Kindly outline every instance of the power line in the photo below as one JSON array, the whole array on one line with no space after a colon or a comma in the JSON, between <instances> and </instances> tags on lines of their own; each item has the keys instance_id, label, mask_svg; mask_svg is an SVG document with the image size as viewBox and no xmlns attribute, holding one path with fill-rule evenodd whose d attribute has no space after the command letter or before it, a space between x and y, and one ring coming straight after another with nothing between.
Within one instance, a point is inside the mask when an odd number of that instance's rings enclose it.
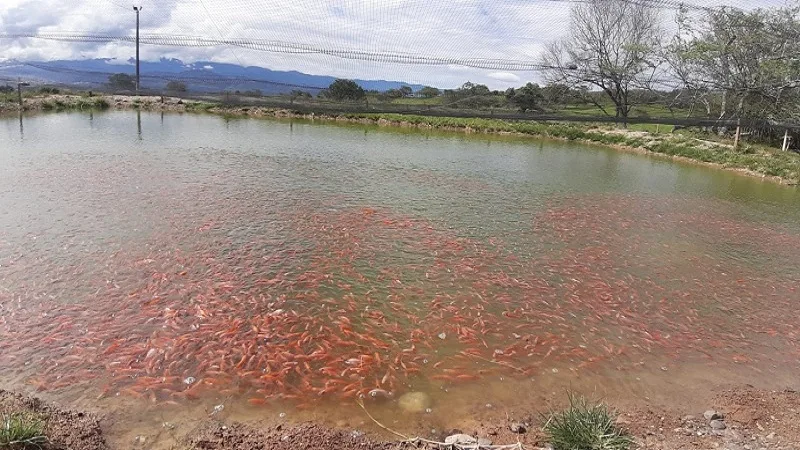
<instances>
[{"instance_id":1,"label":"power line","mask_svg":"<svg viewBox=\"0 0 800 450\"><path fill-rule=\"evenodd\" d=\"M307 44L257 39L231 38L220 39L185 35L151 34L143 34L139 37L141 44L182 47L201 47L232 46L259 51L292 54L316 54L341 58L377 62L433 66L452 65L492 70L523 71L535 71L548 67L541 64L523 60L484 58L464 58L428 56L401 52L334 49ZM85 32L43 32L39 33L1 33L0 39L32 38L67 42L98 43L121 42L135 42L135 37L124 35L115 35Z\"/></svg>"},{"instance_id":2,"label":"power line","mask_svg":"<svg viewBox=\"0 0 800 450\"><path fill-rule=\"evenodd\" d=\"M203 0L199 0L200 3L206 14L208 18L212 23L216 29L220 38L224 38L220 28L217 23L209 12ZM241 66L245 66L244 65L232 47L227 47L231 52L239 64Z\"/></svg>"}]
</instances>

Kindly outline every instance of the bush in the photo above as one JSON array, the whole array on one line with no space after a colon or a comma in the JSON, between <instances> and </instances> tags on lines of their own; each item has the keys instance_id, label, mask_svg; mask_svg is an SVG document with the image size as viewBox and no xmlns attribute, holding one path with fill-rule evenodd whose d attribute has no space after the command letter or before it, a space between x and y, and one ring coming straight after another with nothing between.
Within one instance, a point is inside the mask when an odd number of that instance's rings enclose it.
<instances>
[{"instance_id":1,"label":"bush","mask_svg":"<svg viewBox=\"0 0 800 450\"><path fill-rule=\"evenodd\" d=\"M584 398L569 394L570 405L566 410L550 414L544 426L544 430L554 450L628 450L634 441L624 430L619 429L615 423L616 415L604 404L591 404Z\"/></svg>"},{"instance_id":2,"label":"bush","mask_svg":"<svg viewBox=\"0 0 800 450\"><path fill-rule=\"evenodd\" d=\"M61 91L57 88L44 86L46 87L40 87L37 91L41 94L59 94L60 92Z\"/></svg>"},{"instance_id":3,"label":"bush","mask_svg":"<svg viewBox=\"0 0 800 450\"><path fill-rule=\"evenodd\" d=\"M33 446L41 448L40 445L46 443L47 440L43 433L44 427L44 421L40 418L32 414L20 413L0 415L0 448L24 448L29 446Z\"/></svg>"}]
</instances>

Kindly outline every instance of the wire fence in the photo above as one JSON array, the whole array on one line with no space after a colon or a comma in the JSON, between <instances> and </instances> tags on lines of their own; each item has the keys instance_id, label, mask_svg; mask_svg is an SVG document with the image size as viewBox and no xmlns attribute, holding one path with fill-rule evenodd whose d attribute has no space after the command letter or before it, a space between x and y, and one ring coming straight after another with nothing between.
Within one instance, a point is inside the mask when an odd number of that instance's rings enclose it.
<instances>
[{"instance_id":1,"label":"wire fence","mask_svg":"<svg viewBox=\"0 0 800 450\"><path fill-rule=\"evenodd\" d=\"M631 89L633 107L622 116L603 103L604 87L583 93L584 99L540 100L536 108L527 109L512 101L506 91L532 82L545 85L548 71L556 68L541 57L549 45L570 34L570 10L590 0L499 0L495 1L387 0L300 0L278 6L263 0L137 0L142 19L139 40L142 52L141 92L241 105L272 106L310 112L392 113L529 120L657 124L727 128L741 124L762 128L780 126L796 131L793 120L769 114L742 118L712 113L712 106L719 109L720 98L709 100L708 91L721 90L714 80L697 76L689 83L673 72L655 70L647 77L648 89ZM33 0L20 5L0 5L0 84L31 83L30 91L42 86L109 92L127 92L108 82L115 73L133 74L136 37L133 7L120 0L77 0L45 12L35 8L47 0ZM667 45L682 16L701 20L725 9L787 8L795 4L782 0L617 0L621 3L653 9ZM320 96L336 78L355 78L368 93L360 102L331 101ZM424 85L457 91L466 84L490 87L482 94L437 95L436 100L418 95ZM763 80L747 89L761 89L771 96L781 83L794 82L800 89L800 72L797 80ZM410 85L412 93L398 99L385 93ZM565 90L584 88L579 81Z\"/></svg>"}]
</instances>

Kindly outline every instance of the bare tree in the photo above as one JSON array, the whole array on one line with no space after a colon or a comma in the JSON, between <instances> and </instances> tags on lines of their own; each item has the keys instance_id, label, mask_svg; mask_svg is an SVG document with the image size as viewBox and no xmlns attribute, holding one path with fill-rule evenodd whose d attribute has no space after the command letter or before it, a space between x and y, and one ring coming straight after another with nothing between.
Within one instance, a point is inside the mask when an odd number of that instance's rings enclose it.
<instances>
[{"instance_id":1,"label":"bare tree","mask_svg":"<svg viewBox=\"0 0 800 450\"><path fill-rule=\"evenodd\" d=\"M691 97L692 101L704 105L707 115L715 115L720 119L743 118L758 118L795 119L800 116L796 111L800 102L800 37L800 7L759 9L746 12L729 8L716 9L699 19L690 19L685 13L678 16L678 32L666 49L665 58L683 87L681 93Z\"/></svg>"},{"instance_id":2,"label":"bare tree","mask_svg":"<svg viewBox=\"0 0 800 450\"><path fill-rule=\"evenodd\" d=\"M635 90L651 88L660 67L657 51L661 34L658 17L658 10L640 3L623 0L586 0L572 6L570 36L549 45L543 59L547 81L554 83L564 83L576 88L588 88L586 98L597 106L607 115L611 115L599 98L591 92L600 90L612 101L616 118L627 118L635 102Z\"/></svg>"}]
</instances>

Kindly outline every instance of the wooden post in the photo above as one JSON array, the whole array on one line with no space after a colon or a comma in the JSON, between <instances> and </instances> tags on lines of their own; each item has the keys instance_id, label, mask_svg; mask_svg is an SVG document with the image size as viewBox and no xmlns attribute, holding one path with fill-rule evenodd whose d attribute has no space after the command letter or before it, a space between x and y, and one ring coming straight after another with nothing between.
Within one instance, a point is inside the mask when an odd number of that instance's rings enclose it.
<instances>
[{"instance_id":1,"label":"wooden post","mask_svg":"<svg viewBox=\"0 0 800 450\"><path fill-rule=\"evenodd\" d=\"M18 101L21 111L23 108L23 100L21 90L22 87L25 87L30 86L30 83L20 81L22 80L19 77L17 85L18 97Z\"/></svg>"},{"instance_id":2,"label":"wooden post","mask_svg":"<svg viewBox=\"0 0 800 450\"><path fill-rule=\"evenodd\" d=\"M788 149L788 128L785 132L785 134L783 140L782 151L787 151Z\"/></svg>"},{"instance_id":3,"label":"wooden post","mask_svg":"<svg viewBox=\"0 0 800 450\"><path fill-rule=\"evenodd\" d=\"M734 149L735 151L738 147L739 142L740 138L741 129L740 124L740 120L737 121L737 125L734 143Z\"/></svg>"}]
</instances>

